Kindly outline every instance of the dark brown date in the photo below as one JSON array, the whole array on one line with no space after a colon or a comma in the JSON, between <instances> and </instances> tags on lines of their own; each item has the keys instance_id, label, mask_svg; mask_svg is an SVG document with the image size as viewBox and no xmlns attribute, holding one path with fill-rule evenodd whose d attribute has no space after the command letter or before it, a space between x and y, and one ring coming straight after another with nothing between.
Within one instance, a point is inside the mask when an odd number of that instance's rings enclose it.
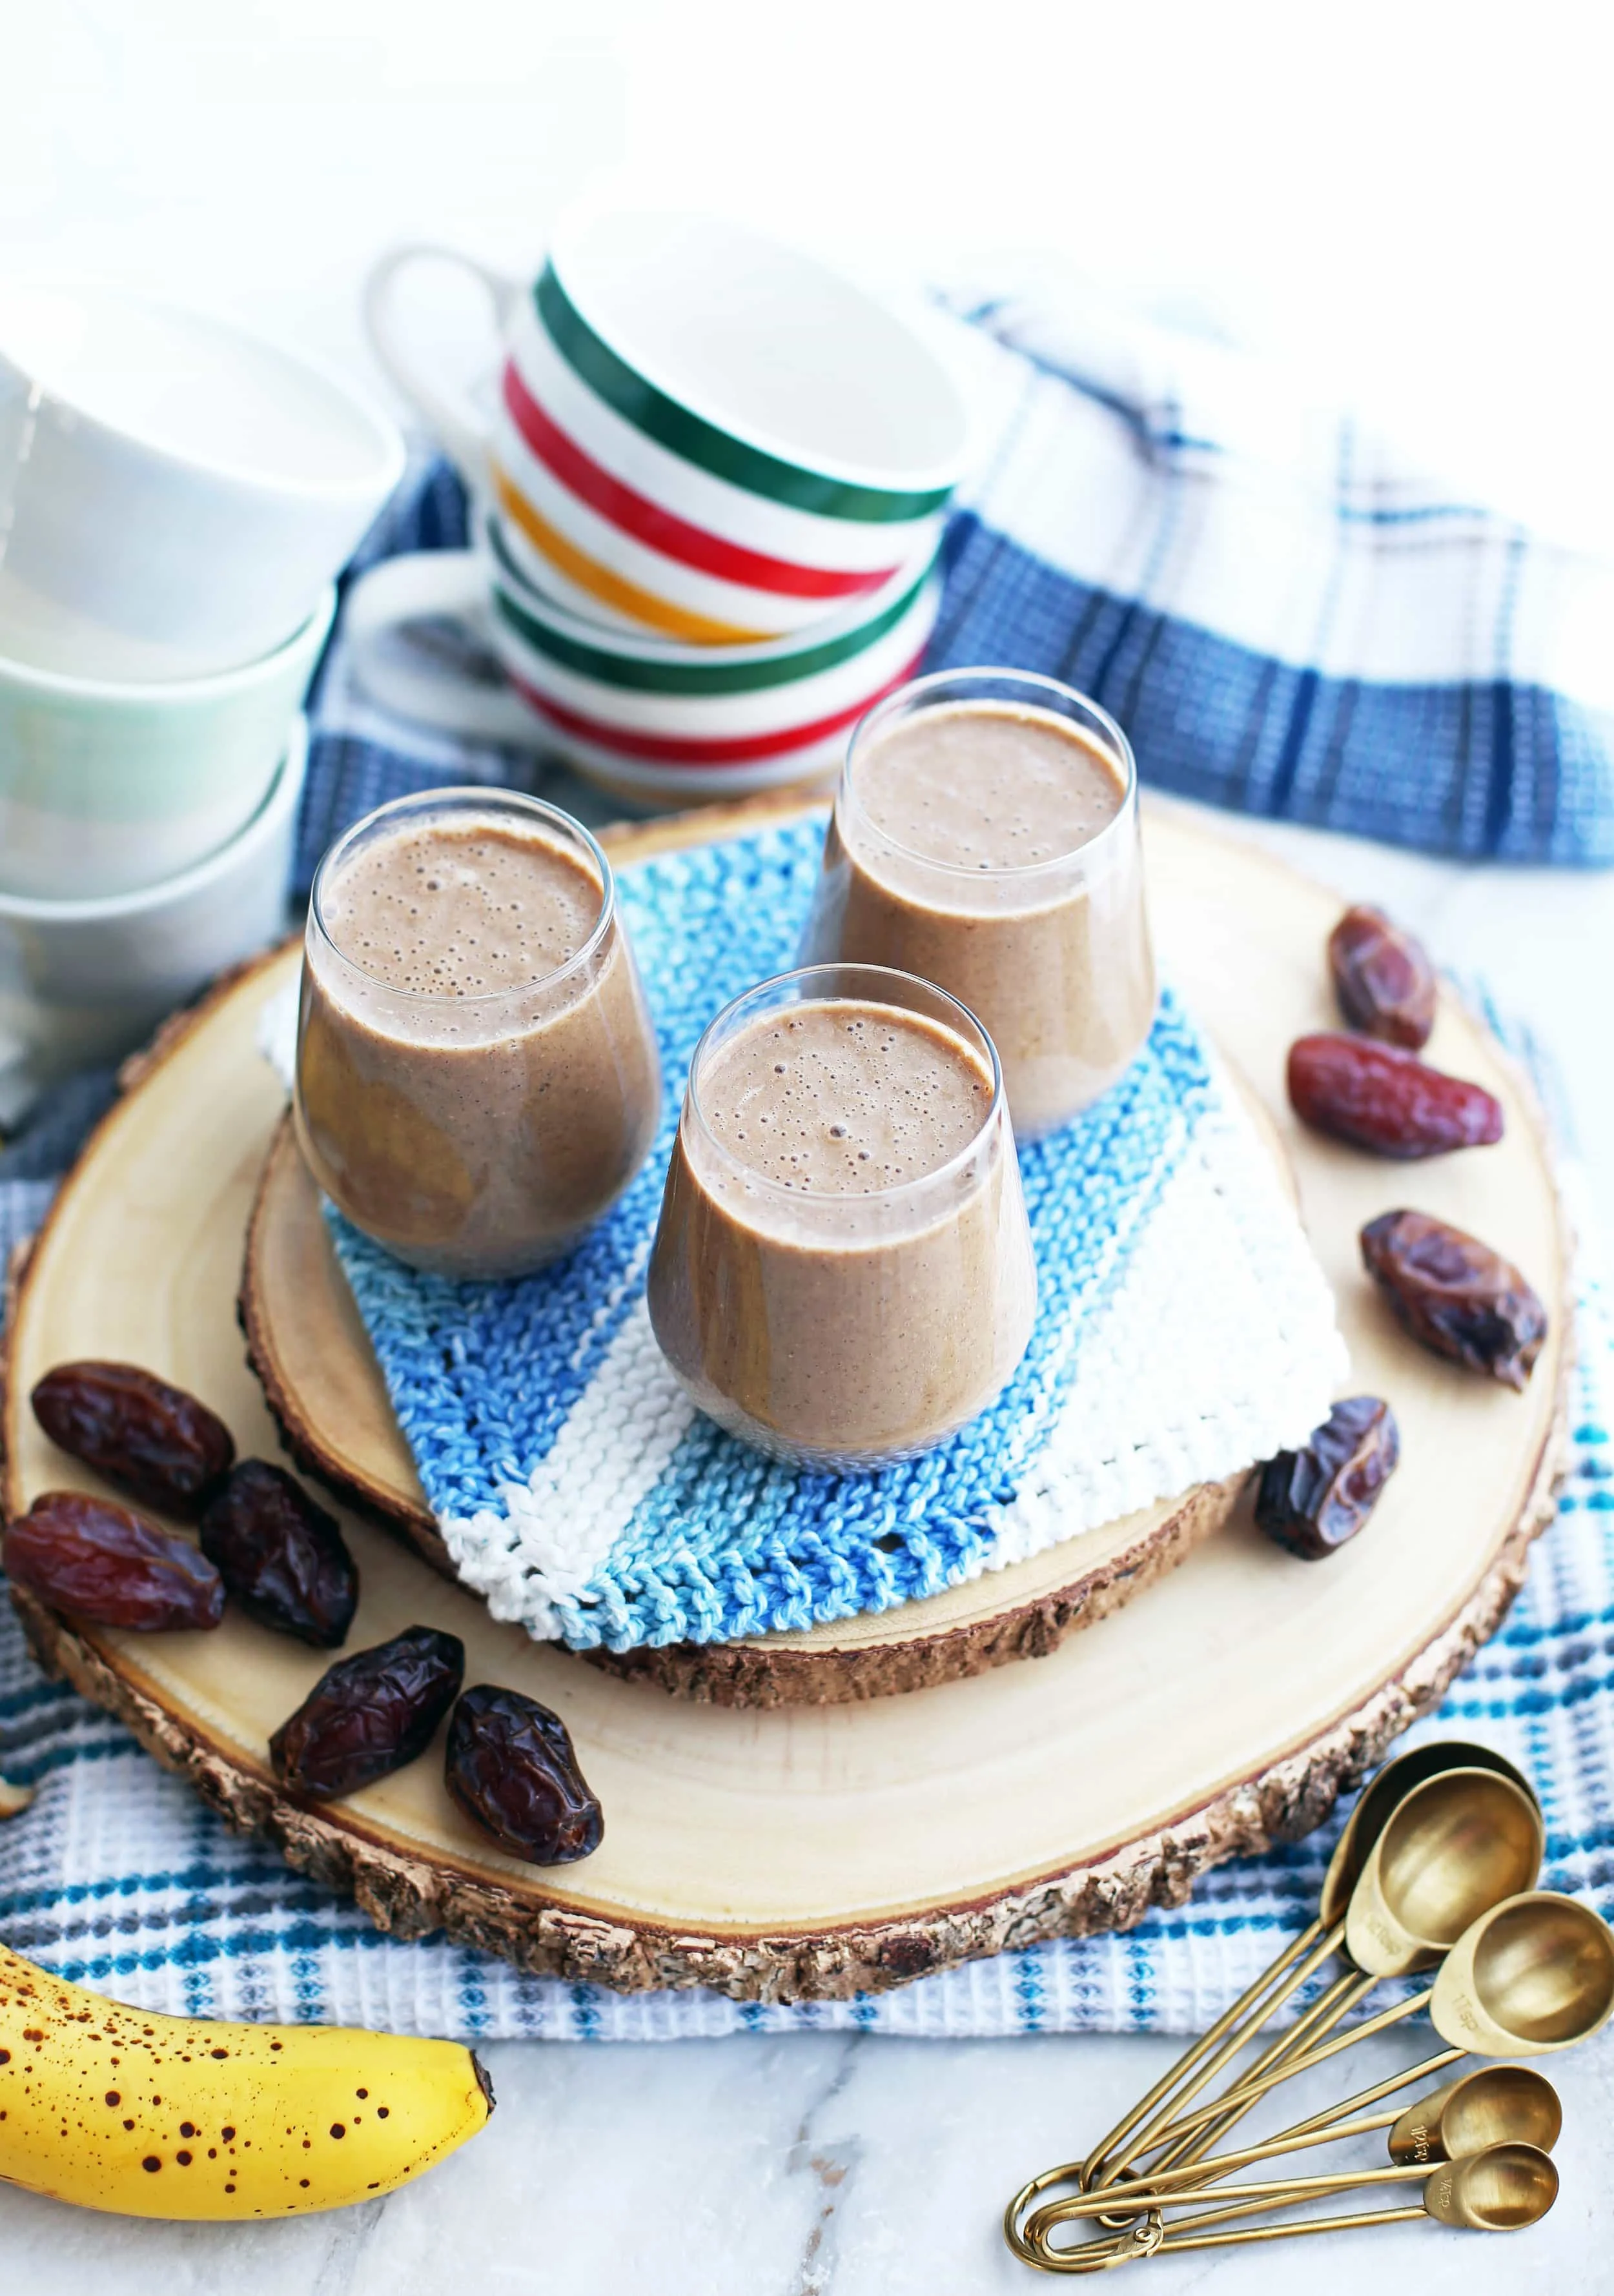
<instances>
[{"instance_id":1,"label":"dark brown date","mask_svg":"<svg viewBox=\"0 0 1614 2296\"><path fill-rule=\"evenodd\" d=\"M1387 1212L1364 1227L1359 1239L1364 1264L1410 1335L1430 1349L1522 1391L1547 1334L1548 1320L1543 1303L1518 1269L1474 1237L1430 1216L1406 1209Z\"/></svg>"},{"instance_id":2,"label":"dark brown date","mask_svg":"<svg viewBox=\"0 0 1614 2296\"><path fill-rule=\"evenodd\" d=\"M307 1699L272 1737L269 1747L276 1774L294 1791L313 1800L327 1800L356 1792L406 1766L424 1751L461 1686L464 1664L463 1644L452 1635L415 1625L388 1642L334 1663Z\"/></svg>"},{"instance_id":3,"label":"dark brown date","mask_svg":"<svg viewBox=\"0 0 1614 2296\"><path fill-rule=\"evenodd\" d=\"M465 1692L455 1710L448 1733L445 1772L448 1790L460 1807L513 1856L538 1865L566 1864L586 1857L599 1847L603 1833L602 1812L578 1767L568 1731L558 1715L529 1698L512 1690L480 1684Z\"/></svg>"},{"instance_id":4,"label":"dark brown date","mask_svg":"<svg viewBox=\"0 0 1614 2296\"><path fill-rule=\"evenodd\" d=\"M1339 921L1328 942L1329 961L1340 1008L1350 1026L1382 1041L1416 1052L1429 1040L1436 1017L1437 983L1434 970L1421 945L1374 906L1354 906Z\"/></svg>"},{"instance_id":5,"label":"dark brown date","mask_svg":"<svg viewBox=\"0 0 1614 2296\"><path fill-rule=\"evenodd\" d=\"M251 1459L236 1464L201 1516L199 1536L202 1552L217 1566L230 1595L258 1622L319 1647L339 1647L345 1640L358 1598L358 1574L335 1518L318 1505L290 1475L269 1463Z\"/></svg>"},{"instance_id":6,"label":"dark brown date","mask_svg":"<svg viewBox=\"0 0 1614 2296\"><path fill-rule=\"evenodd\" d=\"M56 1366L32 1390L31 1403L37 1422L52 1441L115 1485L152 1505L193 1518L234 1459L233 1439L220 1420L193 1397L135 1365L85 1360Z\"/></svg>"},{"instance_id":7,"label":"dark brown date","mask_svg":"<svg viewBox=\"0 0 1614 2296\"><path fill-rule=\"evenodd\" d=\"M1287 1075L1289 1095L1298 1115L1312 1128L1389 1158L1411 1160L1499 1141L1503 1132L1503 1111L1499 1103L1481 1086L1430 1068L1410 1053L1356 1037L1328 1032L1300 1037L1290 1046Z\"/></svg>"},{"instance_id":8,"label":"dark brown date","mask_svg":"<svg viewBox=\"0 0 1614 2296\"><path fill-rule=\"evenodd\" d=\"M225 1583L212 1563L183 1537L162 1530L119 1505L83 1492L43 1493L6 1529L0 1554L6 1575L58 1609L85 1621L140 1632L217 1628L224 1613Z\"/></svg>"},{"instance_id":9,"label":"dark brown date","mask_svg":"<svg viewBox=\"0 0 1614 2296\"><path fill-rule=\"evenodd\" d=\"M1275 1456L1262 1469L1255 1506L1257 1522L1267 1535L1305 1560L1323 1559L1349 1540L1365 1523L1399 1457L1398 1428L1389 1404L1375 1397L1358 1397L1337 1403L1304 1447Z\"/></svg>"}]
</instances>

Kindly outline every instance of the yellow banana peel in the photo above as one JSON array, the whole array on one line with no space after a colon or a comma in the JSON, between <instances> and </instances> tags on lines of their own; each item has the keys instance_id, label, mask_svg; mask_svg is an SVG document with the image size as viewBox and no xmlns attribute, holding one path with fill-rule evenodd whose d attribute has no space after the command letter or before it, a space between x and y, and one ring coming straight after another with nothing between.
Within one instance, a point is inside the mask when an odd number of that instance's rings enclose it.
<instances>
[{"instance_id":1,"label":"yellow banana peel","mask_svg":"<svg viewBox=\"0 0 1614 2296\"><path fill-rule=\"evenodd\" d=\"M272 2027L167 2017L116 2004L53 1976L0 1945L0 2179L82 2207L133 2216L176 2219L258 2219L340 2208L392 2191L447 2155L483 2127L494 2105L490 2084L472 2054L462 2045L324 2026Z\"/></svg>"}]
</instances>

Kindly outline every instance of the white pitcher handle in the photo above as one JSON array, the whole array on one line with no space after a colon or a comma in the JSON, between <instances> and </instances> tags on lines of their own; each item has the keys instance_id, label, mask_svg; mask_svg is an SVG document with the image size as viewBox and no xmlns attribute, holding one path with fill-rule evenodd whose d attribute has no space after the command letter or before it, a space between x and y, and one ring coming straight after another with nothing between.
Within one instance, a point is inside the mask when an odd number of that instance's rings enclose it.
<instances>
[{"instance_id":1,"label":"white pitcher handle","mask_svg":"<svg viewBox=\"0 0 1614 2296\"><path fill-rule=\"evenodd\" d=\"M542 721L517 695L498 668L488 632L486 572L475 552L436 551L395 556L378 562L355 583L346 601L342 625L356 678L371 698L403 718L463 738L545 751L553 745ZM406 626L431 620L458 625L450 644L435 646L406 639Z\"/></svg>"},{"instance_id":2,"label":"white pitcher handle","mask_svg":"<svg viewBox=\"0 0 1614 2296\"><path fill-rule=\"evenodd\" d=\"M443 262L468 272L484 288L492 308L501 347L506 326L524 291L522 283L455 249L429 242L401 243L384 253L372 268L364 291L364 316L371 343L385 373L435 436L474 493L487 488L487 426L482 414L465 391L447 386L421 364L399 322L393 292L403 272L422 261Z\"/></svg>"}]
</instances>

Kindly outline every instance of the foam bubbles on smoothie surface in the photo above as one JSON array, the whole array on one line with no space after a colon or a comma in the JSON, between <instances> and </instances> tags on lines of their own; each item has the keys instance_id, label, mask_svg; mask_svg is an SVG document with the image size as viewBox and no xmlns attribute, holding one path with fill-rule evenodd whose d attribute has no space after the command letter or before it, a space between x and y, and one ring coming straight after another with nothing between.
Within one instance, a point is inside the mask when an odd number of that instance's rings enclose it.
<instances>
[{"instance_id":1,"label":"foam bubbles on smoothie surface","mask_svg":"<svg viewBox=\"0 0 1614 2296\"><path fill-rule=\"evenodd\" d=\"M583 859L543 835L469 823L437 825L428 822L374 839L347 860L322 900L327 928L339 950L365 972L397 989L443 997L471 997L528 986L553 971L581 949L598 919L602 889Z\"/></svg>"},{"instance_id":2,"label":"foam bubbles on smoothie surface","mask_svg":"<svg viewBox=\"0 0 1614 2296\"><path fill-rule=\"evenodd\" d=\"M947 1162L976 1137L991 1107L989 1071L961 1037L917 1014L875 1004L823 1002L757 1018L716 1054L701 1081L700 1106L710 1130L738 1161L772 1181L807 1194L865 1194L910 1182Z\"/></svg>"},{"instance_id":3,"label":"foam bubbles on smoothie surface","mask_svg":"<svg viewBox=\"0 0 1614 2296\"><path fill-rule=\"evenodd\" d=\"M856 780L859 802L873 826L912 852L952 867L995 869L1033 866L1076 851L1106 829L1120 809L1125 791L1119 766L1102 747L1053 712L985 701L945 704L916 712L878 734L863 756Z\"/></svg>"}]
</instances>

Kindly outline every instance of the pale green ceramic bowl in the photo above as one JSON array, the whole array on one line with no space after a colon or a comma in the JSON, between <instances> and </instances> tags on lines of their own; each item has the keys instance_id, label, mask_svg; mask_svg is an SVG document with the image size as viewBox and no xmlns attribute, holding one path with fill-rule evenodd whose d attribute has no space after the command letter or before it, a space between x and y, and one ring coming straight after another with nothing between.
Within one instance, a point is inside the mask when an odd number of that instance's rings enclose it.
<instances>
[{"instance_id":1,"label":"pale green ceramic bowl","mask_svg":"<svg viewBox=\"0 0 1614 2296\"><path fill-rule=\"evenodd\" d=\"M328 587L313 612L287 642L258 660L225 673L175 682L124 684L71 677L0 657L0 894L46 900L80 900L118 895L163 883L225 847L258 813L277 775L293 722L331 627L336 594Z\"/></svg>"}]
</instances>

